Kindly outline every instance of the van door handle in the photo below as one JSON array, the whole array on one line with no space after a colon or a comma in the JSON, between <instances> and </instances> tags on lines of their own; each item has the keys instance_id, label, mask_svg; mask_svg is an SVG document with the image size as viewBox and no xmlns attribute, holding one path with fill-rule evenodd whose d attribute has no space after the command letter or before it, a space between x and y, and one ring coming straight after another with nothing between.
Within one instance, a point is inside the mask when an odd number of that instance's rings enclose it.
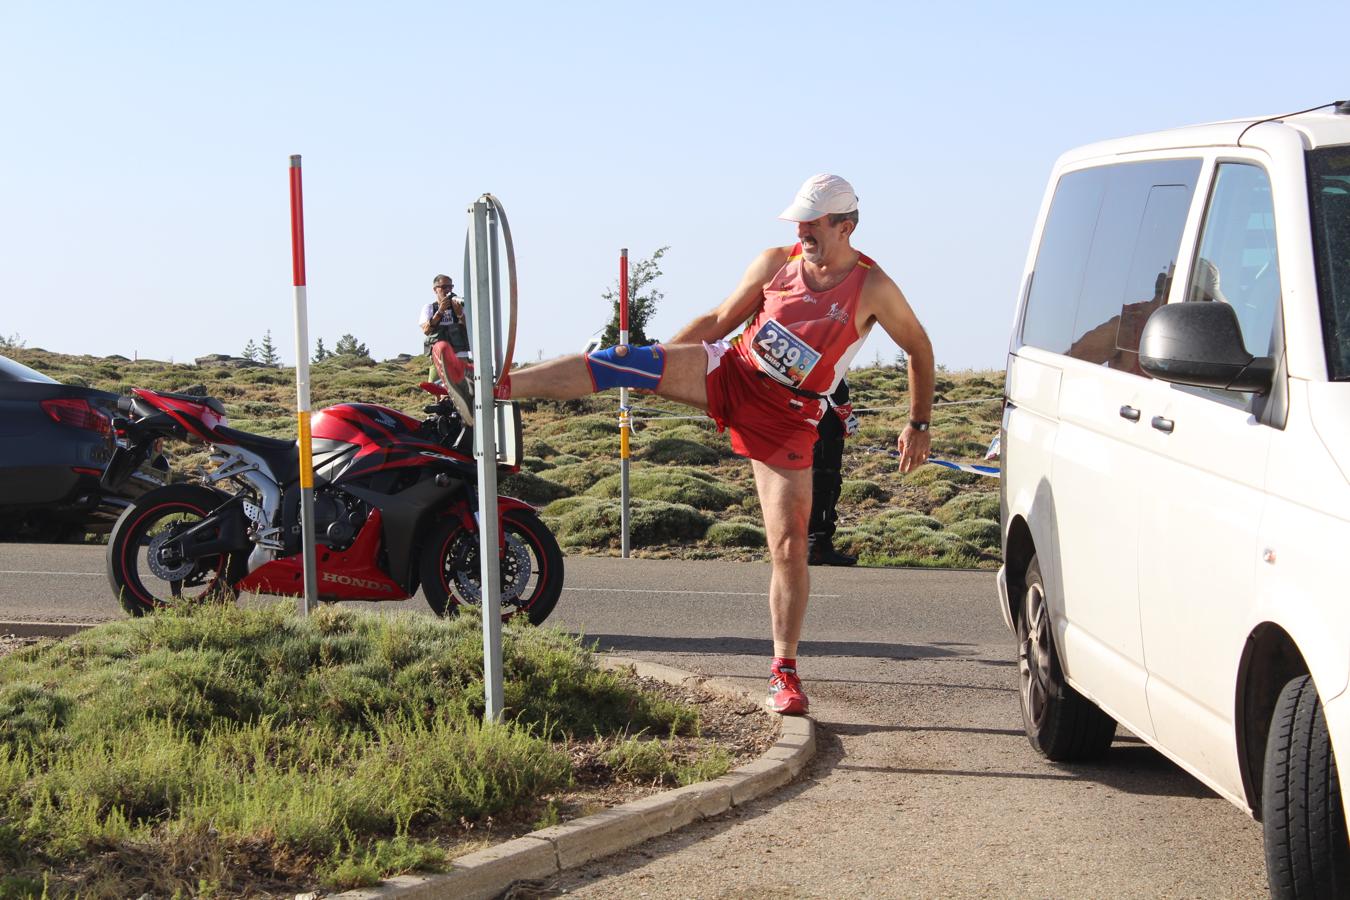
<instances>
[{"instance_id":1,"label":"van door handle","mask_svg":"<svg viewBox=\"0 0 1350 900\"><path fill-rule=\"evenodd\" d=\"M1174 428L1174 421L1160 416L1156 416L1152 418L1151 425L1155 429L1165 433L1171 433Z\"/></svg>"},{"instance_id":2,"label":"van door handle","mask_svg":"<svg viewBox=\"0 0 1350 900\"><path fill-rule=\"evenodd\" d=\"M1139 410L1128 405L1122 405L1119 410L1119 415L1123 418L1133 422L1139 421L1141 414Z\"/></svg>"}]
</instances>

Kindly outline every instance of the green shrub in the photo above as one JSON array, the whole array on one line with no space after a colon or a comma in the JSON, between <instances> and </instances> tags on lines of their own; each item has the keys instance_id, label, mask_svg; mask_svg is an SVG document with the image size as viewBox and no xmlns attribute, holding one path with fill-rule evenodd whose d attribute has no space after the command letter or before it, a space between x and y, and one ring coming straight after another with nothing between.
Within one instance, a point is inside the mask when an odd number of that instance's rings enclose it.
<instances>
[{"instance_id":1,"label":"green shrub","mask_svg":"<svg viewBox=\"0 0 1350 900\"><path fill-rule=\"evenodd\" d=\"M842 482L840 494L840 501L846 503L859 503L866 500L872 500L883 502L890 498L890 492L875 482L867 480L860 480L846 479Z\"/></svg>"},{"instance_id":2,"label":"green shrub","mask_svg":"<svg viewBox=\"0 0 1350 900\"><path fill-rule=\"evenodd\" d=\"M931 504L936 507L946 503L960 493L960 487L950 480L932 481L927 487L927 496Z\"/></svg>"},{"instance_id":3,"label":"green shrub","mask_svg":"<svg viewBox=\"0 0 1350 900\"><path fill-rule=\"evenodd\" d=\"M988 552L997 553L1001 550L1001 532L999 523L991 519L976 518L959 521L951 525L948 530L953 534Z\"/></svg>"},{"instance_id":4,"label":"green shrub","mask_svg":"<svg viewBox=\"0 0 1350 900\"><path fill-rule=\"evenodd\" d=\"M559 451L552 445L542 440L532 439L527 438L525 445L525 451L528 455L545 459L557 456Z\"/></svg>"},{"instance_id":5,"label":"green shrub","mask_svg":"<svg viewBox=\"0 0 1350 900\"><path fill-rule=\"evenodd\" d=\"M969 568L977 564L981 557L981 550L951 532L922 529L911 529L884 535L859 530L850 534L848 543L835 542L849 552L859 554L860 562L867 565Z\"/></svg>"},{"instance_id":6,"label":"green shrub","mask_svg":"<svg viewBox=\"0 0 1350 900\"><path fill-rule=\"evenodd\" d=\"M702 443L682 438L665 437L654 440L637 454L638 458L646 462L661 464L694 465L714 465L722 458L722 454Z\"/></svg>"},{"instance_id":7,"label":"green shrub","mask_svg":"<svg viewBox=\"0 0 1350 900\"><path fill-rule=\"evenodd\" d=\"M561 419L540 429L540 436L553 437L559 440L565 437L569 443L587 439L608 438L617 446L619 431L616 415L585 415Z\"/></svg>"},{"instance_id":8,"label":"green shrub","mask_svg":"<svg viewBox=\"0 0 1350 900\"><path fill-rule=\"evenodd\" d=\"M580 508L591 506L595 502L592 498L574 495L550 502L541 512L546 519L552 521Z\"/></svg>"},{"instance_id":9,"label":"green shrub","mask_svg":"<svg viewBox=\"0 0 1350 900\"><path fill-rule=\"evenodd\" d=\"M521 466L524 470L536 473L554 468L555 464L536 456L532 456L526 455L521 460Z\"/></svg>"},{"instance_id":10,"label":"green shrub","mask_svg":"<svg viewBox=\"0 0 1350 900\"><path fill-rule=\"evenodd\" d=\"M716 481L712 475L695 470L672 468L644 469L631 471L629 481L630 497L684 504L703 510L722 510L742 500L744 492ZM620 496L621 474L613 474L600 479L587 493L595 497L614 498Z\"/></svg>"},{"instance_id":11,"label":"green shrub","mask_svg":"<svg viewBox=\"0 0 1350 900\"><path fill-rule=\"evenodd\" d=\"M664 546L676 543L697 541L703 537L712 522L711 518L690 506L655 500L633 499L631 503L630 534L631 545L639 547ZM595 498L590 502L570 508L557 517L550 516L548 521L564 548L585 548L596 549L618 547L621 543L622 514L619 502Z\"/></svg>"},{"instance_id":12,"label":"green shrub","mask_svg":"<svg viewBox=\"0 0 1350 900\"><path fill-rule=\"evenodd\" d=\"M582 493L587 491L603 478L617 471L617 462L609 460L588 460L580 462L558 465L548 473L550 480L567 488L575 493Z\"/></svg>"},{"instance_id":13,"label":"green shrub","mask_svg":"<svg viewBox=\"0 0 1350 900\"><path fill-rule=\"evenodd\" d=\"M743 522L718 522L708 528L705 538L712 545L724 547L742 547L757 548L766 546L766 535L763 527Z\"/></svg>"},{"instance_id":14,"label":"green shrub","mask_svg":"<svg viewBox=\"0 0 1350 900\"><path fill-rule=\"evenodd\" d=\"M733 456L727 436L717 431L710 423L701 425L693 422L678 420L670 420L666 423L652 423L650 427L655 431L659 426L664 426L659 432L661 438L687 441L700 444L718 452L720 457L725 458Z\"/></svg>"},{"instance_id":15,"label":"green shrub","mask_svg":"<svg viewBox=\"0 0 1350 900\"><path fill-rule=\"evenodd\" d=\"M948 524L967 519L997 519L999 515L999 496L995 491L967 492L954 498L933 511L933 517L944 524Z\"/></svg>"},{"instance_id":16,"label":"green shrub","mask_svg":"<svg viewBox=\"0 0 1350 900\"><path fill-rule=\"evenodd\" d=\"M570 489L563 485L539 476L529 471L522 470L499 479L498 490L500 494L517 498L536 506L542 506L562 498L569 496L573 493Z\"/></svg>"},{"instance_id":17,"label":"green shrub","mask_svg":"<svg viewBox=\"0 0 1350 900\"><path fill-rule=\"evenodd\" d=\"M951 469L936 465L922 465L903 476L903 481L906 485L917 486L926 486L938 481L944 481L959 485L969 485L981 483L985 476L974 473Z\"/></svg>"}]
</instances>

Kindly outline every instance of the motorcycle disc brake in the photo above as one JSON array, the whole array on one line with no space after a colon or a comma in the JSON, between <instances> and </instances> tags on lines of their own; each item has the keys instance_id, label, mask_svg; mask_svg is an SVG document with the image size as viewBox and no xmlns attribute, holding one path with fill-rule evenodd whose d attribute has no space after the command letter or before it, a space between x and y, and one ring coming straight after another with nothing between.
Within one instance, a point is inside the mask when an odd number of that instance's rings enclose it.
<instances>
[{"instance_id":1,"label":"motorcycle disc brake","mask_svg":"<svg viewBox=\"0 0 1350 900\"><path fill-rule=\"evenodd\" d=\"M507 533L504 551L501 560L502 579L500 600L504 604L518 604L522 594L527 588L533 570L528 549L516 536ZM477 549L477 535L473 535L473 552L461 555L462 564L455 573L455 581L464 602L481 604L481 566Z\"/></svg>"},{"instance_id":2,"label":"motorcycle disc brake","mask_svg":"<svg viewBox=\"0 0 1350 900\"><path fill-rule=\"evenodd\" d=\"M195 566L195 560L189 559L183 560L176 565L170 566L164 562L162 556L165 545L176 537L178 533L178 529L169 528L155 536L150 542L147 552L148 566L155 577L168 582L182 581L192 572Z\"/></svg>"}]
</instances>

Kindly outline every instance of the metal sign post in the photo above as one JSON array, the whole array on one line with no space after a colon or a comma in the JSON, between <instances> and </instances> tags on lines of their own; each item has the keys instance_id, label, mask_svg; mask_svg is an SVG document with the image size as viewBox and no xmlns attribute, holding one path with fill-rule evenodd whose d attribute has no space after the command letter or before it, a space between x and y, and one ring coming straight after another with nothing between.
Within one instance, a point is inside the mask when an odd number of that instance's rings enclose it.
<instances>
[{"instance_id":1,"label":"metal sign post","mask_svg":"<svg viewBox=\"0 0 1350 900\"><path fill-rule=\"evenodd\" d=\"M628 558L630 554L630 495L629 472L630 446L630 417L628 388L620 387L620 414L619 418L621 445L621 558ZM627 345L629 340L628 321L629 292L628 283L628 249L622 248L620 261L619 345Z\"/></svg>"},{"instance_id":2,"label":"metal sign post","mask_svg":"<svg viewBox=\"0 0 1350 900\"><path fill-rule=\"evenodd\" d=\"M481 562L480 597L483 624L485 720L500 721L503 713L503 688L500 603L501 585L499 554L500 525L497 498L497 420L494 395L494 364L497 360L497 327L501 300L494 287L498 282L495 247L490 244L490 235L495 237L495 215L490 229L489 220L493 199L485 194L469 208L468 284L473 292L467 299L474 312L472 319L472 345L474 365L474 414L475 454L478 466L478 524Z\"/></svg>"},{"instance_id":3,"label":"metal sign post","mask_svg":"<svg viewBox=\"0 0 1350 900\"><path fill-rule=\"evenodd\" d=\"M310 386L307 323L307 307L301 169L301 155L292 155L289 161L296 349L297 417L298 423L299 479L301 490L301 514L304 582L304 594L299 600L299 613L306 617L318 603L316 552L315 548L312 446L310 427Z\"/></svg>"}]
</instances>

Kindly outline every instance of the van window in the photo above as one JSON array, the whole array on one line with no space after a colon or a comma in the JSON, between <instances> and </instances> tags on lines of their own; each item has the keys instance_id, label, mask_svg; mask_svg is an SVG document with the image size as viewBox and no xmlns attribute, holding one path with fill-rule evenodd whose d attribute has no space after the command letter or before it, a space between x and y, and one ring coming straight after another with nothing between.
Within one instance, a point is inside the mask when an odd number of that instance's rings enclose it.
<instances>
[{"instance_id":1,"label":"van window","mask_svg":"<svg viewBox=\"0 0 1350 900\"><path fill-rule=\"evenodd\" d=\"M1270 182L1265 170L1253 164L1223 163L1218 166L1186 295L1187 302L1226 302L1237 313L1247 351L1254 356L1271 356L1275 317L1279 309L1280 279Z\"/></svg>"},{"instance_id":2,"label":"van window","mask_svg":"<svg viewBox=\"0 0 1350 900\"><path fill-rule=\"evenodd\" d=\"M1059 353L1068 352L1080 291L1109 170L1098 168L1066 174L1059 180L1043 232L1026 307L1022 337L1025 344Z\"/></svg>"},{"instance_id":3,"label":"van window","mask_svg":"<svg viewBox=\"0 0 1350 900\"><path fill-rule=\"evenodd\" d=\"M1307 156L1313 239L1329 376L1334 380L1350 380L1350 147L1341 146L1311 151Z\"/></svg>"},{"instance_id":4,"label":"van window","mask_svg":"<svg viewBox=\"0 0 1350 900\"><path fill-rule=\"evenodd\" d=\"M1057 187L1034 270L1023 334L1023 342L1107 367L1142 375L1137 363L1138 340L1149 314L1167 299L1182 231L1201 165L1197 159L1120 164L1066 175Z\"/></svg>"}]
</instances>

